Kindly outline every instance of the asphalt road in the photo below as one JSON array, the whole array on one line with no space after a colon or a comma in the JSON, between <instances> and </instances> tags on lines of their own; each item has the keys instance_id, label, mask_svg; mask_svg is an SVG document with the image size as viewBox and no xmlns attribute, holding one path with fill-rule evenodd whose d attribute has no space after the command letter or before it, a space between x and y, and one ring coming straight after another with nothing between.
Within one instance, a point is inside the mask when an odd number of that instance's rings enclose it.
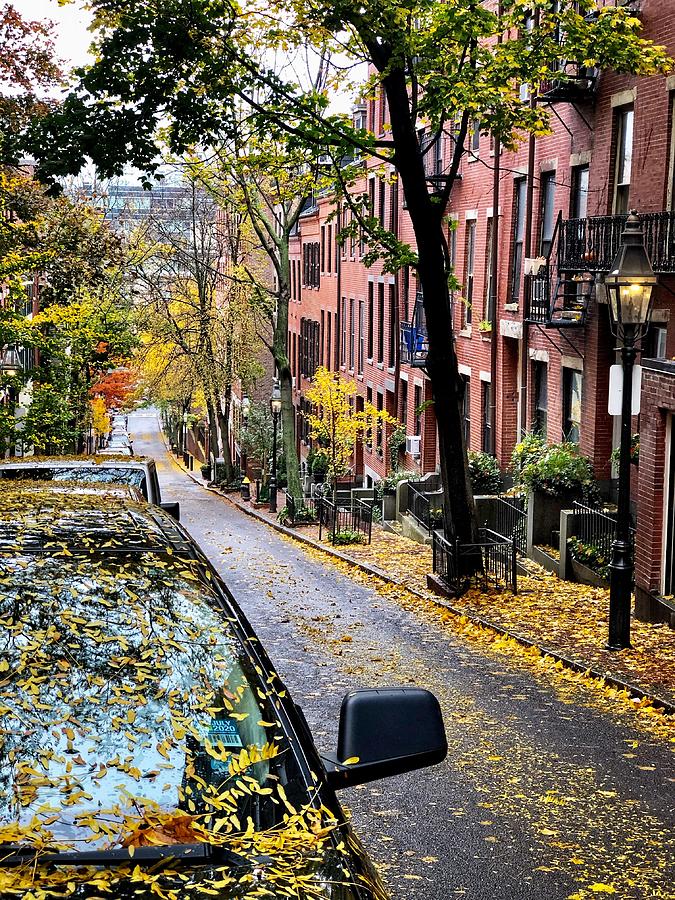
<instances>
[{"instance_id":1,"label":"asphalt road","mask_svg":"<svg viewBox=\"0 0 675 900\"><path fill-rule=\"evenodd\" d=\"M631 709L584 682L541 670L518 649L485 646L405 595L326 560L237 510L228 502L193 482L167 454L154 412L141 411L128 418L136 449L157 459L164 500L180 500L182 520L225 579L266 646L275 666L305 713L321 750L333 749L341 696L354 687L415 684L434 690L442 705L450 749L447 761L431 769L345 791L342 797L370 854L380 866L395 900L443 900L457 898L516 900L586 900L609 892L622 900L675 897L675 803L674 730L644 721Z\"/></svg>"}]
</instances>

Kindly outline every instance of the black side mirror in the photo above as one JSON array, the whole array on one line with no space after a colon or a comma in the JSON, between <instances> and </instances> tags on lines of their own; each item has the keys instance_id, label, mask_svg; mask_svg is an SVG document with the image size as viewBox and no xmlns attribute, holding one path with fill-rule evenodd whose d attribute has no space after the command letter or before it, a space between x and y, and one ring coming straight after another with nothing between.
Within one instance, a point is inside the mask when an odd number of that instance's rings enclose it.
<instances>
[{"instance_id":1,"label":"black side mirror","mask_svg":"<svg viewBox=\"0 0 675 900\"><path fill-rule=\"evenodd\" d=\"M175 519L180 522L180 502L162 502L158 505L164 510Z\"/></svg>"},{"instance_id":2,"label":"black side mirror","mask_svg":"<svg viewBox=\"0 0 675 900\"><path fill-rule=\"evenodd\" d=\"M382 778L396 775L441 762L447 756L447 744L440 706L435 696L426 690L415 688L391 688L354 691L346 695L341 706L337 754L333 757L324 758L329 783L335 788L351 786Z\"/></svg>"}]
</instances>

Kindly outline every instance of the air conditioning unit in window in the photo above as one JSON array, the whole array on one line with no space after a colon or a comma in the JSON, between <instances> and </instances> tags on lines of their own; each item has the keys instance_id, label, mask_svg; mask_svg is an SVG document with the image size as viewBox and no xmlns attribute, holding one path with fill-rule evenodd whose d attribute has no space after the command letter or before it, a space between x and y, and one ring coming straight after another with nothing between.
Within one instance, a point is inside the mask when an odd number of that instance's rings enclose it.
<instances>
[{"instance_id":1,"label":"air conditioning unit in window","mask_svg":"<svg viewBox=\"0 0 675 900\"><path fill-rule=\"evenodd\" d=\"M419 457L420 455L421 437L414 435L406 435L406 453L411 455L414 457Z\"/></svg>"}]
</instances>

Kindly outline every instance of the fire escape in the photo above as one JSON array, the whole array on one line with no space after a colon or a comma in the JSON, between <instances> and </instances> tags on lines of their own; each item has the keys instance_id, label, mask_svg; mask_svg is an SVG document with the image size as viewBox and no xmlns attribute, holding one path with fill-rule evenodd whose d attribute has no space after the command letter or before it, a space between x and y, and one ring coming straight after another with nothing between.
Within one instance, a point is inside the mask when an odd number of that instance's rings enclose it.
<instances>
[{"instance_id":1,"label":"fire escape","mask_svg":"<svg viewBox=\"0 0 675 900\"><path fill-rule=\"evenodd\" d=\"M417 291L412 317L410 321L401 323L401 343L400 356L401 362L413 368L425 368L429 345L424 308L422 291Z\"/></svg>"}]
</instances>

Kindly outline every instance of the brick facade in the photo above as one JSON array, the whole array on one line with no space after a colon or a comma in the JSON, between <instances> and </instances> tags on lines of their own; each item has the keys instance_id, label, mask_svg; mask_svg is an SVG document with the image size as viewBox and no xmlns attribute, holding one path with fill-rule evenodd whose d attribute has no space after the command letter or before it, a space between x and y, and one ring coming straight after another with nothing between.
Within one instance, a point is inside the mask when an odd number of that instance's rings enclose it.
<instances>
[{"instance_id":1,"label":"brick facade","mask_svg":"<svg viewBox=\"0 0 675 900\"><path fill-rule=\"evenodd\" d=\"M598 269L583 326L559 327L527 321L525 260L548 255L555 261L561 235L550 245L552 222L620 214L623 208L635 208L642 214L675 210L675 143L674 138L675 76L633 77L603 71L584 101L552 103L551 134L534 140L532 172L528 170L529 148L527 140L515 151L503 151L496 158L493 136L481 133L465 156L450 201L448 240L460 290L453 298L454 335L461 374L469 380L465 416L470 450L491 449L504 469L519 436L544 418L547 440L556 442L571 434L593 462L597 478L608 491L613 472L609 458L619 433L607 410L609 366L617 360L602 283L603 275ZM417 285L413 273L383 274L378 264L366 268L358 239L336 247L337 212L328 198L320 198L302 217L292 256L301 265L303 243L320 241L329 228L334 252L330 272L324 261L319 288L300 283L293 303L289 339L292 348L300 338L302 317L332 323L331 354L327 354L327 323L322 326L323 363L357 381L360 397L382 405L406 423L406 434L421 436L420 457L405 456L404 466L424 473L437 467L437 446L432 408L417 415L415 409L432 395L424 371L402 363L399 341L400 323L412 320ZM639 481L634 477L634 498L639 506L638 586L641 591L660 590L660 579L666 418L673 403L673 384L651 371L645 372ZM370 194L374 211L400 238L414 244L410 221L402 203L402 192L365 165L363 180L354 190ZM652 331L647 337L646 356L675 356L675 329L669 325L674 304L675 274L661 274L655 293ZM643 0L640 13L644 35L663 44L675 55L675 24L670 0ZM490 235L495 212L494 167L499 162L499 177L496 327L490 332L485 323L488 318ZM389 455L374 448L356 454L356 469L373 481L386 473ZM617 187L618 159L632 110L632 139L623 142L633 151L629 184ZM379 134L384 120L381 99L368 103L367 126ZM446 170L453 145L449 135L438 156L435 172ZM528 192L532 192L531 230L517 234L518 210L526 224ZM363 365L359 365L359 309L365 310ZM496 392L496 422L485 421L492 391ZM298 372L295 400L299 409L306 383ZM369 302L373 301L373 331L369 338ZM393 364L388 353L395 346Z\"/></svg>"}]
</instances>

